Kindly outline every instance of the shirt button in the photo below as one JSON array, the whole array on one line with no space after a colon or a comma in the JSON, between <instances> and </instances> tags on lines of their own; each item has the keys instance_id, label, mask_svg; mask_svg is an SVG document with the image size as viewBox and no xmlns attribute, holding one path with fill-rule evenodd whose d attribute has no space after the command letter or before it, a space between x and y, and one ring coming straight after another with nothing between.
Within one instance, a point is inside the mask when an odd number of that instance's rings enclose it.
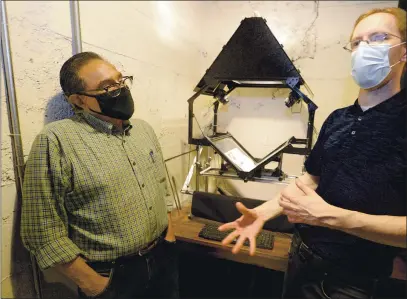
<instances>
[{"instance_id":1,"label":"shirt button","mask_svg":"<svg viewBox=\"0 0 407 299\"><path fill-rule=\"evenodd\" d=\"M142 185L143 189L145 186L144 182Z\"/></svg>"},{"instance_id":2,"label":"shirt button","mask_svg":"<svg viewBox=\"0 0 407 299\"><path fill-rule=\"evenodd\" d=\"M361 121L362 119L362 117L358 117L358 121Z\"/></svg>"},{"instance_id":3,"label":"shirt button","mask_svg":"<svg viewBox=\"0 0 407 299\"><path fill-rule=\"evenodd\" d=\"M152 210L152 206L151 207L150 205L149 210Z\"/></svg>"},{"instance_id":4,"label":"shirt button","mask_svg":"<svg viewBox=\"0 0 407 299\"><path fill-rule=\"evenodd\" d=\"M136 165L136 162L131 163L134 165Z\"/></svg>"},{"instance_id":5,"label":"shirt button","mask_svg":"<svg viewBox=\"0 0 407 299\"><path fill-rule=\"evenodd\" d=\"M352 131L351 134L354 135L355 135L356 131Z\"/></svg>"}]
</instances>

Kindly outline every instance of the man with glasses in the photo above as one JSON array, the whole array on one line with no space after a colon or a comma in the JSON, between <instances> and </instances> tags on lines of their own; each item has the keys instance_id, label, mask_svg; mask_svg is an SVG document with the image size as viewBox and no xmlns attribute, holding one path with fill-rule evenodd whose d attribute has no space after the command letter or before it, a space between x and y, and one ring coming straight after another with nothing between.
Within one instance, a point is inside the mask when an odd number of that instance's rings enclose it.
<instances>
[{"instance_id":1,"label":"man with glasses","mask_svg":"<svg viewBox=\"0 0 407 299\"><path fill-rule=\"evenodd\" d=\"M134 111L134 104L130 90L133 78L129 76L124 76L112 65L95 53L85 52L73 56L65 62L60 71L60 83L64 94L75 110L75 117L48 124L35 139L26 165L23 192L21 228L21 237L26 247L34 255L41 270L54 267L76 283L81 298L143 298L147 297L178 298L178 279L175 240L170 221L171 201L168 196L165 166L159 142L151 126L140 119L129 121Z\"/></svg>"},{"instance_id":2,"label":"man with glasses","mask_svg":"<svg viewBox=\"0 0 407 299\"><path fill-rule=\"evenodd\" d=\"M392 262L396 255L406 248L406 190L407 150L406 127L407 102L405 91L399 86L406 60L406 12L398 8L373 9L356 20L349 44L344 47L351 53L352 76L360 88L358 98L352 106L334 111L324 123L317 141L305 164L306 173L286 188L275 198L254 209L248 209L239 202L236 207L243 215L236 221L222 225L219 230L234 230L224 239L223 244L229 244L234 238L239 238L232 250L236 254L248 238L250 242L250 255L255 253L255 238L267 220L284 213L290 222L296 223L284 285L283 298L374 298L383 281L392 274Z\"/></svg>"}]
</instances>

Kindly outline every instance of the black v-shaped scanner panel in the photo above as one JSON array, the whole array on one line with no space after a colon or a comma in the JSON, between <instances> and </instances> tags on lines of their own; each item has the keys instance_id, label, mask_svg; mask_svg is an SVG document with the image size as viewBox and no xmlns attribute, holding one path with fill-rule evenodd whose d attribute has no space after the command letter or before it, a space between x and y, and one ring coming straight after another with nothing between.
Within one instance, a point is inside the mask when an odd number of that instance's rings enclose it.
<instances>
[{"instance_id":1,"label":"black v-shaped scanner panel","mask_svg":"<svg viewBox=\"0 0 407 299\"><path fill-rule=\"evenodd\" d=\"M209 85L209 90L213 90L220 81L242 80L265 81L284 81L288 78L297 76L300 80L300 84L305 83L299 73L266 23L266 20L260 17L251 17L243 20L238 28L207 71L194 90L196 92L206 85Z\"/></svg>"}]
</instances>

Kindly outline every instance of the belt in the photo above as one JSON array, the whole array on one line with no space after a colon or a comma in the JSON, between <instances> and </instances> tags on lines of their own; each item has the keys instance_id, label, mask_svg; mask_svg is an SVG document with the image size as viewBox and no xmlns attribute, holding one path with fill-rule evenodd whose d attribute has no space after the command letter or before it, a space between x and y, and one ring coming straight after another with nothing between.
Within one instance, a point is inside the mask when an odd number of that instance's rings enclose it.
<instances>
[{"instance_id":1,"label":"belt","mask_svg":"<svg viewBox=\"0 0 407 299\"><path fill-rule=\"evenodd\" d=\"M136 255L141 256L143 256L147 254L153 249L160 243L163 241L166 235L167 231L168 228L166 228L161 234L158 238L151 242L141 249L136 252L126 256L122 257L123 258L131 257Z\"/></svg>"},{"instance_id":2,"label":"belt","mask_svg":"<svg viewBox=\"0 0 407 299\"><path fill-rule=\"evenodd\" d=\"M302 262L314 259L317 260L323 261L323 258L321 257L310 249L302 240L298 247L298 251L297 251L300 258Z\"/></svg>"},{"instance_id":3,"label":"belt","mask_svg":"<svg viewBox=\"0 0 407 299\"><path fill-rule=\"evenodd\" d=\"M117 259L110 261L86 261L89 266L95 269L106 268L111 267L116 264L120 264L127 260L132 259L136 257L141 257L146 255L152 251L155 247L163 241L166 235L168 227L161 234L160 236L151 242L141 249L133 253L123 256L117 258Z\"/></svg>"},{"instance_id":4,"label":"belt","mask_svg":"<svg viewBox=\"0 0 407 299\"><path fill-rule=\"evenodd\" d=\"M291 248L289 255L297 254L302 262L305 262L313 260L320 261L324 261L324 259L316 253L308 246L304 243L301 237L298 232L295 232L292 239Z\"/></svg>"}]
</instances>

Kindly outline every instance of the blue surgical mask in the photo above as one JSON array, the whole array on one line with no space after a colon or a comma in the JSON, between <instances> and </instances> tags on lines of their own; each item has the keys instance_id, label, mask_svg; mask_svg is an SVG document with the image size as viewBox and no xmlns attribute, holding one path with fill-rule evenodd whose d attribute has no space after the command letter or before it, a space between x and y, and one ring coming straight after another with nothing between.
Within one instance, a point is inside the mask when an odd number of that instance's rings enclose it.
<instances>
[{"instance_id":1,"label":"blue surgical mask","mask_svg":"<svg viewBox=\"0 0 407 299\"><path fill-rule=\"evenodd\" d=\"M391 71L392 67L400 62L400 60L391 66L389 62L389 50L394 47L406 43L404 42L397 45L392 46L388 44L370 45L363 43L359 45L357 50L352 53L352 77L359 86L364 89L369 89L377 86L384 81Z\"/></svg>"}]
</instances>

